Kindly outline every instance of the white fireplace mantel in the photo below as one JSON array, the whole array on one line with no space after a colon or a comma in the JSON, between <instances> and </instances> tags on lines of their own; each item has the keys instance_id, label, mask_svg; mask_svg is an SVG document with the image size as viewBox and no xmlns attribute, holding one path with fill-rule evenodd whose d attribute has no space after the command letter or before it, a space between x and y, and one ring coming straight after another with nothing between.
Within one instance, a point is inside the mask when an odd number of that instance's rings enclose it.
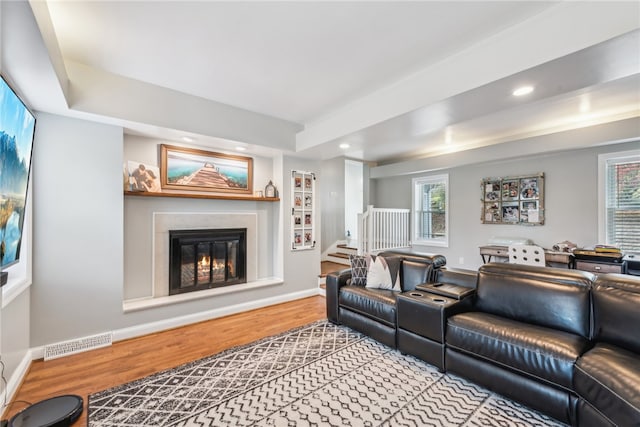
<instances>
[{"instance_id":1,"label":"white fireplace mantel","mask_svg":"<svg viewBox=\"0 0 640 427\"><path fill-rule=\"evenodd\" d=\"M153 212L152 225L152 265L151 296L127 300L123 301L123 310L127 312L179 303L187 301L249 290L284 283L282 278L270 276L260 278L258 272L265 270L258 267L259 253L258 213L243 211L237 212L225 211L223 212ZM169 230L212 229L230 228L246 228L246 273L247 283L174 295L169 295Z\"/></svg>"}]
</instances>

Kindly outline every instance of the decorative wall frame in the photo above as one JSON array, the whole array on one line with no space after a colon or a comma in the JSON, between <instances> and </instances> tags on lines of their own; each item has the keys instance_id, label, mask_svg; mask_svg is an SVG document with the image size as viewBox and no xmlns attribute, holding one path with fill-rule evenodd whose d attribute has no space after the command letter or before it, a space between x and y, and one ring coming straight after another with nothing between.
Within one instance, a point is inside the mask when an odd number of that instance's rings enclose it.
<instances>
[{"instance_id":1,"label":"decorative wall frame","mask_svg":"<svg viewBox=\"0 0 640 427\"><path fill-rule=\"evenodd\" d=\"M127 161L124 166L125 178L125 191L130 191L135 192L139 191L144 192L161 192L160 173L159 167L135 161Z\"/></svg>"},{"instance_id":2,"label":"decorative wall frame","mask_svg":"<svg viewBox=\"0 0 640 427\"><path fill-rule=\"evenodd\" d=\"M313 249L316 243L315 232L315 199L314 201L316 177L314 173L301 171L291 170L291 201L292 205L291 212L292 219L291 224L291 251L300 250Z\"/></svg>"},{"instance_id":3,"label":"decorative wall frame","mask_svg":"<svg viewBox=\"0 0 640 427\"><path fill-rule=\"evenodd\" d=\"M242 194L252 194L253 182L253 159L249 157L225 154L202 150L161 144L161 183L163 189L220 192Z\"/></svg>"},{"instance_id":4,"label":"decorative wall frame","mask_svg":"<svg viewBox=\"0 0 640 427\"><path fill-rule=\"evenodd\" d=\"M481 222L485 224L539 225L544 225L545 214L544 201L544 172L539 174L507 177L486 178L481 181Z\"/></svg>"}]
</instances>

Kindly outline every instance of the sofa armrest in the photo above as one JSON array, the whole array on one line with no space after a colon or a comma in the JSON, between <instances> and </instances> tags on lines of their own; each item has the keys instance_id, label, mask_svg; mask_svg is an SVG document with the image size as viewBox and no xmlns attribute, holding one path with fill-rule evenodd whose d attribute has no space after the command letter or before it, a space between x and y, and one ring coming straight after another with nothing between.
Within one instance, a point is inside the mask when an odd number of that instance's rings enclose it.
<instances>
[{"instance_id":1,"label":"sofa armrest","mask_svg":"<svg viewBox=\"0 0 640 427\"><path fill-rule=\"evenodd\" d=\"M474 311L474 300L475 292L470 296L456 301L456 303L452 305L449 309L446 314L447 319L458 314L466 313L467 312Z\"/></svg>"},{"instance_id":2,"label":"sofa armrest","mask_svg":"<svg viewBox=\"0 0 640 427\"><path fill-rule=\"evenodd\" d=\"M350 278L351 280L352 273L350 268L330 273L326 276L326 297L327 319L333 323L338 324L340 323L338 317L339 309L339 293L340 287L345 286Z\"/></svg>"},{"instance_id":3,"label":"sofa armrest","mask_svg":"<svg viewBox=\"0 0 640 427\"><path fill-rule=\"evenodd\" d=\"M640 305L640 277L613 273L598 274L592 289L593 312L592 337L593 341L607 342L636 353L640 353L640 336L637 332L640 319L640 313L638 309Z\"/></svg>"}]
</instances>

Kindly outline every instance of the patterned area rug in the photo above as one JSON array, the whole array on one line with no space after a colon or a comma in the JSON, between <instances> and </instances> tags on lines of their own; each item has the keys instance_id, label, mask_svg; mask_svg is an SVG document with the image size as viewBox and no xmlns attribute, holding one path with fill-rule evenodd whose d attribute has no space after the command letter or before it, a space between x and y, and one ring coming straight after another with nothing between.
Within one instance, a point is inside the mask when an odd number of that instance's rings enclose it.
<instances>
[{"instance_id":1,"label":"patterned area rug","mask_svg":"<svg viewBox=\"0 0 640 427\"><path fill-rule=\"evenodd\" d=\"M106 426L395 426L564 426L554 420L453 375L440 373L433 367L415 358L402 354L348 328L321 321L212 356L89 396L88 425L93 427Z\"/></svg>"}]
</instances>

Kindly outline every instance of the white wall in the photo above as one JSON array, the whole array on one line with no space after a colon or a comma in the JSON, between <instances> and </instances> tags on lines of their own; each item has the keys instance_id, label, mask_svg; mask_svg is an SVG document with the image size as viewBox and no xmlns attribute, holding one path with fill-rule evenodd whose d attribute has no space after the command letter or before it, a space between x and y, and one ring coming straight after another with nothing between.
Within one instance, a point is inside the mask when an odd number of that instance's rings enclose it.
<instances>
[{"instance_id":1,"label":"white wall","mask_svg":"<svg viewBox=\"0 0 640 427\"><path fill-rule=\"evenodd\" d=\"M363 180L363 163L351 160L345 160L345 221L345 230L349 230L352 239L356 240L358 238L357 234L358 224L358 214L363 212L364 195Z\"/></svg>"},{"instance_id":2,"label":"white wall","mask_svg":"<svg viewBox=\"0 0 640 427\"><path fill-rule=\"evenodd\" d=\"M123 264L122 128L42 113L38 117L38 132L33 154L34 180L34 225L33 278L31 301L31 345L41 345L109 330L121 315Z\"/></svg>"},{"instance_id":3,"label":"white wall","mask_svg":"<svg viewBox=\"0 0 640 427\"><path fill-rule=\"evenodd\" d=\"M0 315L2 319L1 324L2 327L0 332L1 340L1 359L4 364L4 376L8 381L7 393L13 393L16 387L20 382L25 366L20 366L25 363L25 358L29 356L30 342L30 290L27 289L15 297L11 303L2 308ZM3 388L5 384L0 384L0 393L4 393Z\"/></svg>"},{"instance_id":4,"label":"white wall","mask_svg":"<svg viewBox=\"0 0 640 427\"><path fill-rule=\"evenodd\" d=\"M345 160L343 157L322 161L322 184L320 190L316 189L317 194L316 199L321 201L322 205L321 215L322 233L317 235L321 235L321 249L324 251L337 240L344 240L346 231L344 223L345 177L345 168L344 164Z\"/></svg>"},{"instance_id":5,"label":"white wall","mask_svg":"<svg viewBox=\"0 0 640 427\"><path fill-rule=\"evenodd\" d=\"M445 255L449 266L475 269L482 264L478 247L487 243L492 236L526 237L545 247L550 247L555 243L568 240L580 246L596 245L598 232L597 209L597 157L599 153L628 150L639 145L638 141L632 142L523 158L519 159L498 161L441 170L430 174L449 173L450 193L450 244L448 248L421 246L413 247L418 251L439 253ZM545 172L545 224L541 226L522 226L516 225L482 224L480 220L480 183L482 178L534 174L539 172ZM419 176L426 176L430 173L375 179L375 206L385 208L411 208L411 178Z\"/></svg>"}]
</instances>

